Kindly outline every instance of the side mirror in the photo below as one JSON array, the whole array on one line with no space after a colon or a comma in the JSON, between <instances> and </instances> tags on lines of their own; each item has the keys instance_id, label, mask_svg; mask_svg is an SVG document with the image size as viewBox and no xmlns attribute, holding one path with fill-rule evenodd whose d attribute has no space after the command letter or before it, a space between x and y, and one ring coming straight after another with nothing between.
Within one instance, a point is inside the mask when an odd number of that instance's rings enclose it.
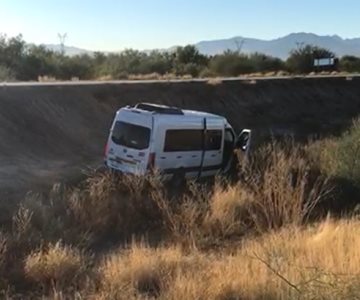
<instances>
[{"instance_id":1,"label":"side mirror","mask_svg":"<svg viewBox=\"0 0 360 300\"><path fill-rule=\"evenodd\" d=\"M243 129L238 137L236 144L236 148L241 150L245 152L247 152L250 146L251 138L251 130L247 129Z\"/></svg>"}]
</instances>

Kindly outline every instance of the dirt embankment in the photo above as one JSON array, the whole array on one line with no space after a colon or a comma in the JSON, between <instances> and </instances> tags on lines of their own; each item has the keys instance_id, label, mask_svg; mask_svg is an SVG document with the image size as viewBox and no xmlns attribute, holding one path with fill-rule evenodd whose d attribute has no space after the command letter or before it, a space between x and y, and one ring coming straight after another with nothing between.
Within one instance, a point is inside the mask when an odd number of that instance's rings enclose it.
<instances>
[{"instance_id":1,"label":"dirt embankment","mask_svg":"<svg viewBox=\"0 0 360 300\"><path fill-rule=\"evenodd\" d=\"M41 86L0 86L0 189L3 197L15 191L22 193L30 189L38 190L62 178L78 174L88 166L95 166L102 163L102 153L112 119L116 110L122 106L143 101L167 104L192 109L198 109L225 115L238 131L242 127L252 128L257 136L268 134L272 131L276 133L293 133L299 136L334 133L338 132L347 126L360 112L360 79L347 80L342 78L288 79L248 81L229 81L214 85L203 82L172 82L117 84Z\"/></svg>"}]
</instances>

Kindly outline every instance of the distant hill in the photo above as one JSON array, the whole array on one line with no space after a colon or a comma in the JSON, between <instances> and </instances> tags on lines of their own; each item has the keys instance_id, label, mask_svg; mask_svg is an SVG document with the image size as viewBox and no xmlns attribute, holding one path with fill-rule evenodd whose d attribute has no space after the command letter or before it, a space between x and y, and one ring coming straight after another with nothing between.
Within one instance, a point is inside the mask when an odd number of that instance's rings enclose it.
<instances>
[{"instance_id":1,"label":"distant hill","mask_svg":"<svg viewBox=\"0 0 360 300\"><path fill-rule=\"evenodd\" d=\"M344 39L336 35L328 36L321 36L310 33L293 33L277 39L270 40L252 39L254 38L235 37L226 39L207 41L202 41L196 44L195 45L201 53L209 55L219 54L228 49L235 50L241 47L241 51L244 53L260 52L265 54L284 59L288 57L290 51L300 45L301 43L306 44L312 44L317 46L324 47L334 52L337 56L350 55L360 56L360 38L348 39Z\"/></svg>"},{"instance_id":2,"label":"distant hill","mask_svg":"<svg viewBox=\"0 0 360 300\"><path fill-rule=\"evenodd\" d=\"M260 52L265 54L284 59L288 57L291 50L301 45L310 44L326 48L334 52L337 56L350 55L360 56L360 38L345 39L337 35L330 35L322 36L311 33L293 33L280 38L269 40L264 40L237 36L232 38L207 41L202 41L195 44L201 53L209 55L213 55L222 53L228 49L232 50L236 50L241 47L241 52L246 53ZM65 46L65 54L71 56L82 54L87 54L91 55L95 52L93 51L70 46ZM61 47L57 44L46 44L45 47L51 50L60 52ZM157 49L160 51L174 51L176 47L172 47L168 49ZM148 54L151 50L146 50Z\"/></svg>"},{"instance_id":3,"label":"distant hill","mask_svg":"<svg viewBox=\"0 0 360 300\"><path fill-rule=\"evenodd\" d=\"M71 56L79 55L84 54L88 54L90 55L94 52L92 51L83 49L71 46L66 46L64 47L65 53L66 55ZM48 49L56 52L60 52L61 50L61 46L58 44L46 44L42 45L44 46Z\"/></svg>"}]
</instances>

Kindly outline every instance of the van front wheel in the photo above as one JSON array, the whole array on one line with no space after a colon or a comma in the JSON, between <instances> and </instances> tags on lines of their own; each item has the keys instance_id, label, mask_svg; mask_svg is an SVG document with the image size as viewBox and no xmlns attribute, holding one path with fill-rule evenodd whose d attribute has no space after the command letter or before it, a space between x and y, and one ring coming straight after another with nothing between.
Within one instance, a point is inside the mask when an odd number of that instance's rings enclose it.
<instances>
[{"instance_id":1,"label":"van front wheel","mask_svg":"<svg viewBox=\"0 0 360 300\"><path fill-rule=\"evenodd\" d=\"M178 168L174 173L171 180L171 185L174 187L181 187L186 184L185 174L185 170L182 168Z\"/></svg>"}]
</instances>

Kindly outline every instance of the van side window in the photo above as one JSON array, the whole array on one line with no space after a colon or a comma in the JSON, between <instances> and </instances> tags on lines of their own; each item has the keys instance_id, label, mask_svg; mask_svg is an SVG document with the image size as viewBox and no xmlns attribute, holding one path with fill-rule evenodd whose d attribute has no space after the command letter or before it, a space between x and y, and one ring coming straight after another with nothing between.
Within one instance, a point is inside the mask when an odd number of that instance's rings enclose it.
<instances>
[{"instance_id":1,"label":"van side window","mask_svg":"<svg viewBox=\"0 0 360 300\"><path fill-rule=\"evenodd\" d=\"M221 149L222 135L222 131L220 130L207 130L206 141L206 150L219 150Z\"/></svg>"},{"instance_id":2,"label":"van side window","mask_svg":"<svg viewBox=\"0 0 360 300\"><path fill-rule=\"evenodd\" d=\"M225 144L226 142L233 143L234 143L235 139L235 137L233 133L230 129L226 129L225 132Z\"/></svg>"},{"instance_id":3,"label":"van side window","mask_svg":"<svg viewBox=\"0 0 360 300\"><path fill-rule=\"evenodd\" d=\"M166 133L165 139L164 152L188 151L202 151L202 135L203 131L195 129L185 130L179 130L167 130Z\"/></svg>"},{"instance_id":4,"label":"van side window","mask_svg":"<svg viewBox=\"0 0 360 300\"><path fill-rule=\"evenodd\" d=\"M202 138L203 130L190 130L167 130L165 140L164 152L189 151L202 151ZM207 130L206 135L206 144L205 150L221 150L222 134L222 130Z\"/></svg>"}]
</instances>

